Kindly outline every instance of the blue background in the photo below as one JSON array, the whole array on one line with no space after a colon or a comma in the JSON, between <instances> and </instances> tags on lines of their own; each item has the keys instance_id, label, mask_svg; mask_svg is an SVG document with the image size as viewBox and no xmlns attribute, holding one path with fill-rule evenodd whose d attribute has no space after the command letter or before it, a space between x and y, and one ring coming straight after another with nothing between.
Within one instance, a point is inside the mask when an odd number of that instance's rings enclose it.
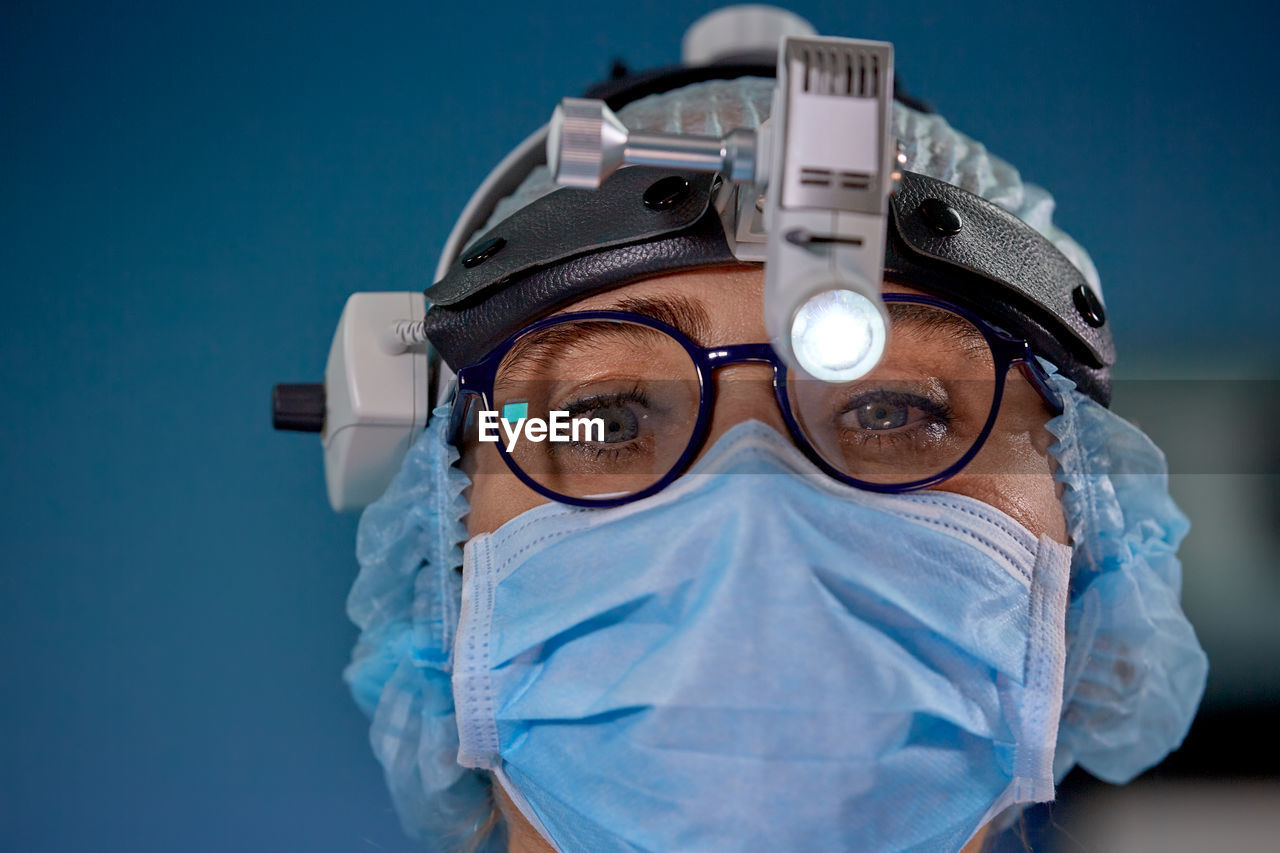
<instances>
[{"instance_id":1,"label":"blue background","mask_svg":"<svg viewBox=\"0 0 1280 853\"><path fill-rule=\"evenodd\" d=\"M339 679L355 635L344 614L357 520L328 510L318 440L271 431L267 396L275 381L318 381L341 304L353 290L422 290L454 218L491 165L549 114L557 99L601 78L616 55L639 67L677 62L682 30L713 3L166 3L6 2L0 15L0 284L0 625L4 665L0 701L0 849L18 851L408 850L401 835L367 742L367 726ZM1278 192L1275 19L1256 4L972 3L793 3L822 33L893 40L904 85L1058 196L1059 222L1093 252L1128 369L1277 378L1279 301L1266 255L1274 243ZM1210 688L1218 708L1240 705L1227 682Z\"/></svg>"}]
</instances>

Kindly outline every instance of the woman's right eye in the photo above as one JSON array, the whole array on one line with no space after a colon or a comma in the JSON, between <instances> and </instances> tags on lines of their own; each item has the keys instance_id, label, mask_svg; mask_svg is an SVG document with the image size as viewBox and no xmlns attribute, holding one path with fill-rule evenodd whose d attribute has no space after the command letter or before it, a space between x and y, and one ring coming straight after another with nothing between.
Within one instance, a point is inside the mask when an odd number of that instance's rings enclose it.
<instances>
[{"instance_id":1,"label":"woman's right eye","mask_svg":"<svg viewBox=\"0 0 1280 853\"><path fill-rule=\"evenodd\" d=\"M610 444L634 440L639 434L639 416L626 404L619 401L585 408L569 408L571 418L592 420L599 419L603 421L603 443Z\"/></svg>"},{"instance_id":2,"label":"woman's right eye","mask_svg":"<svg viewBox=\"0 0 1280 853\"><path fill-rule=\"evenodd\" d=\"M587 431L594 443L617 444L637 440L640 436L641 421L646 417L648 400L639 388L627 392L595 395L570 402L564 406L572 420L600 421L603 428L593 428Z\"/></svg>"}]
</instances>

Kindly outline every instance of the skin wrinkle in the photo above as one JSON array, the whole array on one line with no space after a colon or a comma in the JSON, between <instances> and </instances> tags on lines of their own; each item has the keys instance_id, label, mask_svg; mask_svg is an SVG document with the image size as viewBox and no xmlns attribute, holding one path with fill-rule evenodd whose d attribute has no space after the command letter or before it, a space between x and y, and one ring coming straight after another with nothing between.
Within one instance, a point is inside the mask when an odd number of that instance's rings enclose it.
<instances>
[{"instance_id":1,"label":"skin wrinkle","mask_svg":"<svg viewBox=\"0 0 1280 853\"><path fill-rule=\"evenodd\" d=\"M1010 370L998 419L986 444L967 468L935 488L976 498L1006 513L1037 536L1044 534L1063 544L1069 542L1048 447L1055 441L1044 425L1053 415L1019 371ZM609 309L642 312L679 327L704 346L768 340L762 320L763 271L756 267L735 267L667 274L583 299L557 312ZM494 530L512 518L549 500L524 486L506 466L491 443L465 447L461 465L472 481L468 496L470 511L465 520L469 537ZM787 428L773 396L770 368L757 364L739 364L716 372L716 406L701 456L726 430L747 419L762 421L786 436ZM508 823L510 853L545 853L552 850L512 805L496 784L497 803ZM961 853L978 853L986 834L985 828ZM886 282L885 292L917 292Z\"/></svg>"}]
</instances>

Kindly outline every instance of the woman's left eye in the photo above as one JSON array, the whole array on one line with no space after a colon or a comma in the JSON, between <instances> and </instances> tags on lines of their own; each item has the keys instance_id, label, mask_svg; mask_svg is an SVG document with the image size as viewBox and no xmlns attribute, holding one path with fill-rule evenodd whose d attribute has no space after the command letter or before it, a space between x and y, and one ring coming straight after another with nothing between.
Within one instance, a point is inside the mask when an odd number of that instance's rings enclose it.
<instances>
[{"instance_id":1,"label":"woman's left eye","mask_svg":"<svg viewBox=\"0 0 1280 853\"><path fill-rule=\"evenodd\" d=\"M861 395L842 406L841 414L848 428L864 431L879 432L888 432L926 423L945 423L950 417L945 404L917 395L882 389Z\"/></svg>"},{"instance_id":2,"label":"woman's left eye","mask_svg":"<svg viewBox=\"0 0 1280 853\"><path fill-rule=\"evenodd\" d=\"M871 430L883 430L899 428L907 423L909 415L909 407L903 404L886 402L867 402L852 410L860 427Z\"/></svg>"}]
</instances>

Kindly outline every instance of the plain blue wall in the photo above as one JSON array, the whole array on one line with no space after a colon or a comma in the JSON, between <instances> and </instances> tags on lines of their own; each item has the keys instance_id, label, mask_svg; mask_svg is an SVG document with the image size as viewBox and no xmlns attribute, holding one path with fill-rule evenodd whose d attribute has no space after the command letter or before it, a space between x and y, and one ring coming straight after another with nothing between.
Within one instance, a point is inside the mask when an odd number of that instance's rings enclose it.
<instances>
[{"instance_id":1,"label":"plain blue wall","mask_svg":"<svg viewBox=\"0 0 1280 853\"><path fill-rule=\"evenodd\" d=\"M0 714L0 849L18 851L410 850L395 821L359 715L339 678L355 636L342 607L352 577L355 518L333 516L326 503L318 440L271 432L267 401L272 382L319 380L338 311L351 291L423 289L454 217L493 162L549 114L557 99L599 78L616 55L638 66L676 62L683 27L716 3L166 3L6 2L0 15L0 169L3 305L0 309L0 608L4 661ZM1121 346L1134 357L1229 363L1240 344L1274 374L1279 303L1268 264L1278 196L1275 21L1252 4L1110 3L795 3L822 33L891 39L906 86L1058 195L1060 222L1094 252Z\"/></svg>"}]
</instances>

